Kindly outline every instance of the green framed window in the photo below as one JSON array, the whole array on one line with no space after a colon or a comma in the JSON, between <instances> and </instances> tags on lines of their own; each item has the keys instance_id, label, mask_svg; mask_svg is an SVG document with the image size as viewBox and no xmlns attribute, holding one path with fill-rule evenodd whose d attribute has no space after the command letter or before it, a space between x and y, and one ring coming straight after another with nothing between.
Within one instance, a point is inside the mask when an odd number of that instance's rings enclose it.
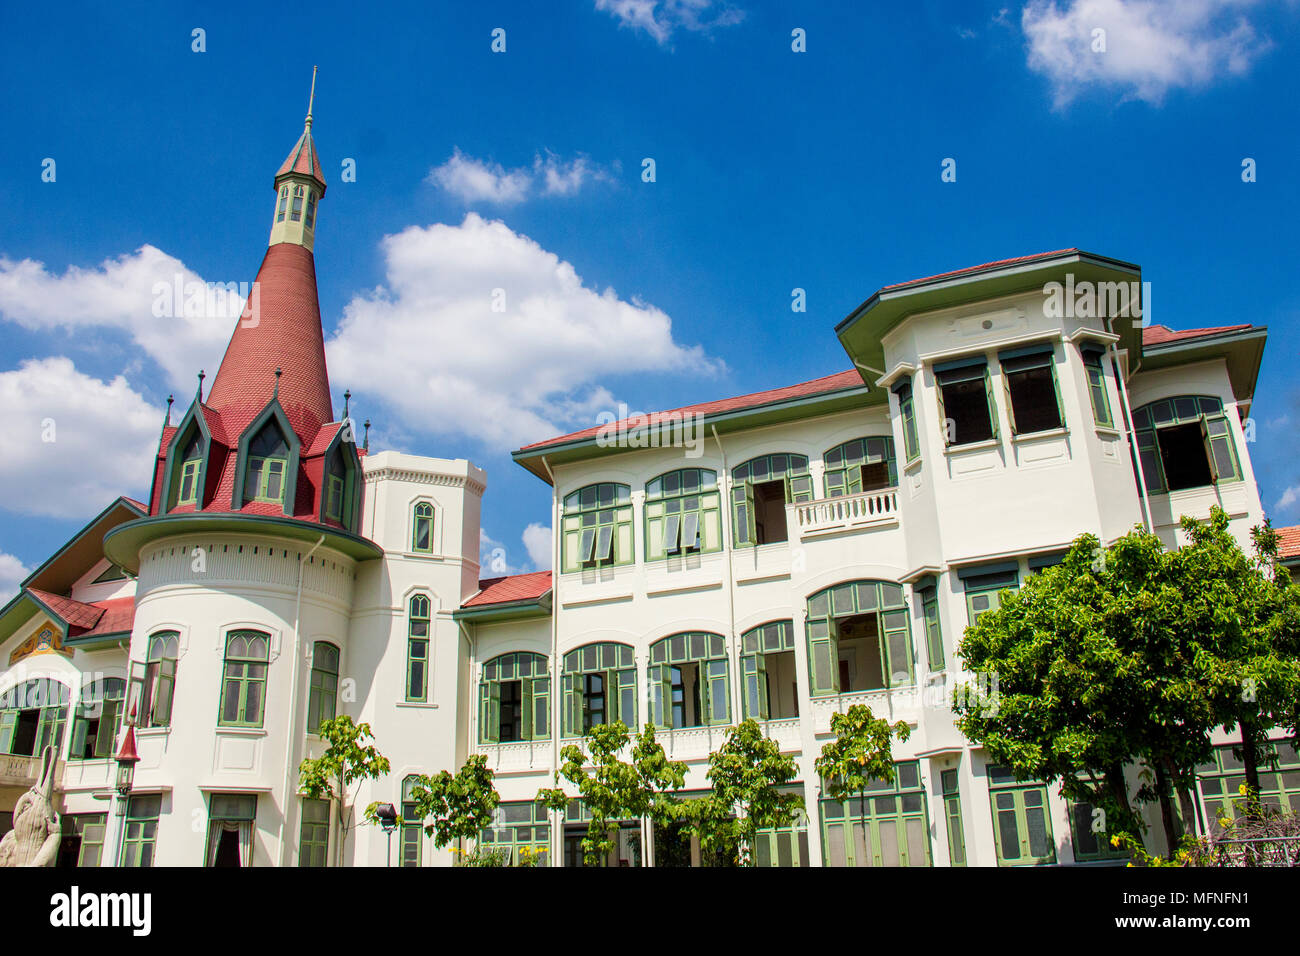
<instances>
[{"instance_id":1,"label":"green framed window","mask_svg":"<svg viewBox=\"0 0 1300 956\"><path fill-rule=\"evenodd\" d=\"M791 620L771 621L755 627L742 634L740 663L742 696L744 716L760 720L797 718L799 697L795 659L795 631Z\"/></svg>"},{"instance_id":2,"label":"green framed window","mask_svg":"<svg viewBox=\"0 0 1300 956\"><path fill-rule=\"evenodd\" d=\"M244 501L284 504L287 471L290 451L288 444L276 421L268 421L249 442L243 492Z\"/></svg>"},{"instance_id":3,"label":"green framed window","mask_svg":"<svg viewBox=\"0 0 1300 956\"><path fill-rule=\"evenodd\" d=\"M868 436L843 443L825 452L823 459L825 468L824 478L825 496L830 498L895 487L898 482L893 438L886 436Z\"/></svg>"},{"instance_id":4,"label":"green framed window","mask_svg":"<svg viewBox=\"0 0 1300 956\"><path fill-rule=\"evenodd\" d=\"M179 653L179 633L175 631L159 631L147 637L144 663L132 662L126 713L136 712L138 727L165 727L170 725Z\"/></svg>"},{"instance_id":5,"label":"green framed window","mask_svg":"<svg viewBox=\"0 0 1300 956\"><path fill-rule=\"evenodd\" d=\"M946 447L958 446L996 439L998 435L998 416L993 394L987 360L981 356L942 363L934 367L937 390L939 422Z\"/></svg>"},{"instance_id":6,"label":"green framed window","mask_svg":"<svg viewBox=\"0 0 1300 956\"><path fill-rule=\"evenodd\" d=\"M713 470L690 468L665 473L647 483L645 505L645 548L647 561L694 554L715 552L721 549L720 499L717 483L717 474Z\"/></svg>"},{"instance_id":7,"label":"green framed window","mask_svg":"<svg viewBox=\"0 0 1300 956\"><path fill-rule=\"evenodd\" d=\"M550 696L548 658L541 654L526 652L512 652L493 658L484 664L480 688L479 738L481 743L505 743L548 739Z\"/></svg>"},{"instance_id":8,"label":"green framed window","mask_svg":"<svg viewBox=\"0 0 1300 956\"><path fill-rule=\"evenodd\" d=\"M253 840L255 828L257 794L219 793L209 793L209 820L204 865L208 867L247 867L252 865Z\"/></svg>"},{"instance_id":9,"label":"green framed window","mask_svg":"<svg viewBox=\"0 0 1300 956\"><path fill-rule=\"evenodd\" d=\"M306 210L304 223L306 229L310 230L314 229L316 205L316 198L314 194L314 190L308 189L307 193Z\"/></svg>"},{"instance_id":10,"label":"green framed window","mask_svg":"<svg viewBox=\"0 0 1300 956\"><path fill-rule=\"evenodd\" d=\"M1258 769L1260 788L1259 800L1263 806L1283 814L1300 814L1300 757L1293 742L1279 737L1261 746L1261 762ZM1207 819L1217 832L1217 821L1221 811L1231 820L1238 814L1234 803L1243 799L1239 789L1245 782L1244 763L1232 752L1240 744L1227 744L1214 748L1211 760L1197 768Z\"/></svg>"},{"instance_id":11,"label":"green framed window","mask_svg":"<svg viewBox=\"0 0 1300 956\"><path fill-rule=\"evenodd\" d=\"M920 457L919 437L917 427L915 411L915 403L911 381L909 380L894 385L894 391L898 401L902 435L904 444L906 462L910 464Z\"/></svg>"},{"instance_id":12,"label":"green framed window","mask_svg":"<svg viewBox=\"0 0 1300 956\"><path fill-rule=\"evenodd\" d=\"M408 607L408 629L405 695L407 701L420 702L427 700L429 668L430 626L431 622L429 597L418 594L411 597Z\"/></svg>"},{"instance_id":13,"label":"green framed window","mask_svg":"<svg viewBox=\"0 0 1300 956\"><path fill-rule=\"evenodd\" d=\"M723 725L730 722L729 672L725 639L720 635L702 632L683 632L661 639L650 646L648 674L652 722L658 727L675 729L711 725Z\"/></svg>"},{"instance_id":14,"label":"green framed window","mask_svg":"<svg viewBox=\"0 0 1300 956\"><path fill-rule=\"evenodd\" d=\"M536 865L546 867L549 853L550 828L547 807L536 801L499 803L494 813L491 825L480 832L479 850L500 852L506 855L510 865L520 865L522 851L527 851L538 858Z\"/></svg>"},{"instance_id":15,"label":"green framed window","mask_svg":"<svg viewBox=\"0 0 1300 956\"><path fill-rule=\"evenodd\" d=\"M22 756L40 756L47 746L53 746L57 754L60 747L66 722L70 695L68 687L50 678L34 678L5 692L0 698L0 753Z\"/></svg>"},{"instance_id":16,"label":"green framed window","mask_svg":"<svg viewBox=\"0 0 1300 956\"><path fill-rule=\"evenodd\" d=\"M432 505L427 502L418 502L413 509L412 551L419 553L432 553L433 547L433 530L434 510Z\"/></svg>"},{"instance_id":17,"label":"green framed window","mask_svg":"<svg viewBox=\"0 0 1300 956\"><path fill-rule=\"evenodd\" d=\"M752 849L753 863L756 867L810 867L810 861L807 816L801 812L796 820L789 826L781 828L764 828L756 832ZM802 792L802 788L781 788L786 792Z\"/></svg>"},{"instance_id":18,"label":"green framed window","mask_svg":"<svg viewBox=\"0 0 1300 956\"><path fill-rule=\"evenodd\" d=\"M1090 862L1116 860L1128 860L1131 856L1126 850L1112 846L1108 834L1102 829L1097 829L1101 819L1095 811L1094 805L1086 801L1067 800L1072 843L1075 860L1079 862Z\"/></svg>"},{"instance_id":19,"label":"green framed window","mask_svg":"<svg viewBox=\"0 0 1300 956\"><path fill-rule=\"evenodd\" d=\"M1241 480L1243 473L1229 423L1220 399L1209 396L1180 396L1146 404L1133 412L1134 434L1147 491L1154 494Z\"/></svg>"},{"instance_id":20,"label":"green framed window","mask_svg":"<svg viewBox=\"0 0 1300 956\"><path fill-rule=\"evenodd\" d=\"M312 665L310 676L307 733L316 733L323 721L333 719L336 715L340 657L340 649L330 642L316 641L313 646Z\"/></svg>"},{"instance_id":21,"label":"green framed window","mask_svg":"<svg viewBox=\"0 0 1300 956\"><path fill-rule=\"evenodd\" d=\"M280 196L277 208L276 222L284 222L289 196L289 187L286 185L281 188Z\"/></svg>"},{"instance_id":22,"label":"green framed window","mask_svg":"<svg viewBox=\"0 0 1300 956\"><path fill-rule=\"evenodd\" d=\"M125 680L118 678L104 678L88 685L83 692L74 714L71 745L69 760L106 759L114 755L117 736L120 726L126 687Z\"/></svg>"},{"instance_id":23,"label":"green framed window","mask_svg":"<svg viewBox=\"0 0 1300 956\"><path fill-rule=\"evenodd\" d=\"M1017 565L1009 564L995 567L964 569L958 572L965 591L969 625L975 625L982 615L999 607L1005 592L1018 590L1019 584L1019 573Z\"/></svg>"},{"instance_id":24,"label":"green framed window","mask_svg":"<svg viewBox=\"0 0 1300 956\"><path fill-rule=\"evenodd\" d=\"M785 505L792 503L805 503L813 500L814 490L806 456L792 453L776 453L756 457L737 466L732 472L733 543L736 547L760 545L788 541Z\"/></svg>"},{"instance_id":25,"label":"green framed window","mask_svg":"<svg viewBox=\"0 0 1300 956\"><path fill-rule=\"evenodd\" d=\"M562 734L567 737L583 736L594 726L619 720L631 728L637 726L637 682L633 647L624 644L605 642L588 644L565 654L562 667Z\"/></svg>"},{"instance_id":26,"label":"green framed window","mask_svg":"<svg viewBox=\"0 0 1300 956\"><path fill-rule=\"evenodd\" d=\"M1095 343L1083 343L1080 348L1095 425L1103 427L1113 427L1114 422L1107 391L1103 360L1106 347Z\"/></svg>"},{"instance_id":27,"label":"green framed window","mask_svg":"<svg viewBox=\"0 0 1300 956\"><path fill-rule=\"evenodd\" d=\"M330 804L328 800L303 798L300 829L299 867L324 867L328 865L329 827L330 821Z\"/></svg>"},{"instance_id":28,"label":"green framed window","mask_svg":"<svg viewBox=\"0 0 1300 956\"><path fill-rule=\"evenodd\" d=\"M293 195L290 213L290 221L297 222L301 220L302 214L303 201L305 189L302 185L295 185L293 188Z\"/></svg>"},{"instance_id":29,"label":"green framed window","mask_svg":"<svg viewBox=\"0 0 1300 956\"><path fill-rule=\"evenodd\" d=\"M161 796L157 794L131 796L128 800L123 825L123 833L119 861L120 867L145 868L152 867L155 854L158 822L161 809Z\"/></svg>"},{"instance_id":30,"label":"green framed window","mask_svg":"<svg viewBox=\"0 0 1300 956\"><path fill-rule=\"evenodd\" d=\"M219 725L226 726L261 727L263 724L270 637L266 633L250 630L240 630L229 633L226 640Z\"/></svg>"},{"instance_id":31,"label":"green framed window","mask_svg":"<svg viewBox=\"0 0 1300 956\"><path fill-rule=\"evenodd\" d=\"M344 479L337 475L332 474L327 476L326 501L326 517L341 522L342 516L344 485Z\"/></svg>"},{"instance_id":32,"label":"green framed window","mask_svg":"<svg viewBox=\"0 0 1300 956\"><path fill-rule=\"evenodd\" d=\"M399 839L399 867L420 867L422 863L422 850L424 837L423 818L419 817L414 798L414 789L419 779L417 775L409 775L403 779Z\"/></svg>"},{"instance_id":33,"label":"green framed window","mask_svg":"<svg viewBox=\"0 0 1300 956\"><path fill-rule=\"evenodd\" d=\"M1004 866L1042 865L1056 862L1055 848L1046 787L1040 781L1017 781L1007 767L989 766L987 772L998 864Z\"/></svg>"},{"instance_id":34,"label":"green framed window","mask_svg":"<svg viewBox=\"0 0 1300 956\"><path fill-rule=\"evenodd\" d=\"M883 689L910 684L914 678L908 609L901 584L876 580L863 580L837 584L808 597L806 626L812 697Z\"/></svg>"},{"instance_id":35,"label":"green framed window","mask_svg":"<svg viewBox=\"0 0 1300 956\"><path fill-rule=\"evenodd\" d=\"M63 814L60 819L65 845L75 841L76 849L75 866L80 867L98 867L102 865L107 825L107 813L92 814ZM69 861L72 856L69 850Z\"/></svg>"},{"instance_id":36,"label":"green framed window","mask_svg":"<svg viewBox=\"0 0 1300 956\"><path fill-rule=\"evenodd\" d=\"M183 462L181 476L181 484L178 493L177 504L196 504L198 499L198 476L202 463L201 459L191 459Z\"/></svg>"},{"instance_id":37,"label":"green framed window","mask_svg":"<svg viewBox=\"0 0 1300 956\"><path fill-rule=\"evenodd\" d=\"M941 788L949 846L950 866L963 867L967 865L966 852L957 769L949 769L941 772Z\"/></svg>"},{"instance_id":38,"label":"green framed window","mask_svg":"<svg viewBox=\"0 0 1300 956\"><path fill-rule=\"evenodd\" d=\"M635 559L633 539L633 513L629 485L605 482L589 485L566 496L563 503L562 528L562 565L564 573L631 564Z\"/></svg>"},{"instance_id":39,"label":"green framed window","mask_svg":"<svg viewBox=\"0 0 1300 956\"><path fill-rule=\"evenodd\" d=\"M930 672L942 671L945 666L945 656L937 589L937 584L932 583L915 590L920 601L926 637L927 657Z\"/></svg>"},{"instance_id":40,"label":"green framed window","mask_svg":"<svg viewBox=\"0 0 1300 956\"><path fill-rule=\"evenodd\" d=\"M920 780L919 761L904 761L895 763L895 773L893 782L874 781L867 795L842 801L822 799L821 808L825 866L925 867L931 865L926 796Z\"/></svg>"},{"instance_id":41,"label":"green framed window","mask_svg":"<svg viewBox=\"0 0 1300 956\"><path fill-rule=\"evenodd\" d=\"M1008 413L1013 434L1024 435L1064 428L1065 420L1056 374L1054 346L1048 343L1002 351L998 353Z\"/></svg>"}]
</instances>

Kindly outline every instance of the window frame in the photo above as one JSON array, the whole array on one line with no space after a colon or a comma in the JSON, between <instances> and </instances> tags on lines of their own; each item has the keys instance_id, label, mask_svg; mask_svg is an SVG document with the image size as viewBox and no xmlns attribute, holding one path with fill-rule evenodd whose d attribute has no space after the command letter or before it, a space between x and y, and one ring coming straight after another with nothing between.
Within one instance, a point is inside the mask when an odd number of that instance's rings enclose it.
<instances>
[{"instance_id":1,"label":"window frame","mask_svg":"<svg viewBox=\"0 0 1300 956\"><path fill-rule=\"evenodd\" d=\"M823 452L823 492L826 499L897 489L898 483L898 473L895 447L892 435L865 435L841 443ZM885 464L888 482L882 487L864 490L863 465ZM875 446L884 448L879 456L868 453L873 443L881 443ZM859 456L850 460L849 455L855 445L859 446Z\"/></svg>"},{"instance_id":2,"label":"window frame","mask_svg":"<svg viewBox=\"0 0 1300 956\"><path fill-rule=\"evenodd\" d=\"M682 468L660 474L646 483L643 516L645 561L649 562L717 552L722 549L721 492L716 471L704 468ZM693 516L696 529L696 546L686 546L687 528ZM671 533L676 546L668 549L669 528L676 528ZM687 477L694 477L694 490L688 490ZM671 482L675 484L676 491L664 490ZM693 507L686 507L692 499L696 502Z\"/></svg>"},{"instance_id":3,"label":"window frame","mask_svg":"<svg viewBox=\"0 0 1300 956\"><path fill-rule=\"evenodd\" d=\"M428 701L431 674L430 659L432 632L432 608L430 596L422 593L412 594L407 603L408 617L406 659L404 686L405 702L423 703ZM412 679L417 666L422 667L420 694L412 694ZM424 626L423 634L417 633L422 622Z\"/></svg>"},{"instance_id":4,"label":"window frame","mask_svg":"<svg viewBox=\"0 0 1300 956\"><path fill-rule=\"evenodd\" d=\"M939 424L945 450L962 448L1000 440L1000 422L991 382L991 373L987 356L980 355L938 364L933 367ZM989 436L957 442L956 428L951 441L948 436L946 407L947 399L944 394L944 386L957 385L983 379L986 410L990 431Z\"/></svg>"},{"instance_id":5,"label":"window frame","mask_svg":"<svg viewBox=\"0 0 1300 956\"><path fill-rule=\"evenodd\" d=\"M928 867L933 865L928 799L920 769L920 759L895 761L894 779L889 782L875 780L866 792L841 801L825 797L820 800L825 865L832 866L836 848L842 847L845 867L871 866ZM896 864L885 864L884 859L886 846L881 833L891 822L894 829L893 849L900 861ZM913 850L909 837L920 833L923 862L912 862ZM859 861L858 853L869 852L872 858L869 864ZM915 783L903 784L904 772L915 775ZM840 830L840 840L832 839L832 832Z\"/></svg>"},{"instance_id":6,"label":"window frame","mask_svg":"<svg viewBox=\"0 0 1300 956\"><path fill-rule=\"evenodd\" d=\"M561 675L561 737L570 739L586 736L590 729L586 720L587 704L586 677L594 675L601 677L604 699L603 724L620 720L631 729L637 727L638 691L637 668L633 646L619 642L603 641L585 644L566 652L562 658ZM591 662L584 658L594 657Z\"/></svg>"},{"instance_id":7,"label":"window frame","mask_svg":"<svg viewBox=\"0 0 1300 956\"><path fill-rule=\"evenodd\" d=\"M127 807L123 820L118 862L118 867L131 868L151 868L154 864L162 799L161 794L133 794L127 800Z\"/></svg>"},{"instance_id":8,"label":"window frame","mask_svg":"<svg viewBox=\"0 0 1300 956\"><path fill-rule=\"evenodd\" d=\"M226 635L218 719L218 727L262 728L265 724L271 637L270 633L250 628L230 630ZM248 642L249 654L245 656L232 656L232 647L238 639ZM232 717L226 717L227 705L233 684L237 695L236 714ZM259 639L265 646L265 656L258 657L252 653L252 639ZM254 693L257 700L257 718L248 718L249 705Z\"/></svg>"},{"instance_id":9,"label":"window frame","mask_svg":"<svg viewBox=\"0 0 1300 956\"><path fill-rule=\"evenodd\" d=\"M412 507L412 519L411 552L419 554L434 554L435 509L433 504L427 501L417 501ZM421 529L423 525L427 525L427 547L419 547Z\"/></svg>"},{"instance_id":10,"label":"window frame","mask_svg":"<svg viewBox=\"0 0 1300 956\"><path fill-rule=\"evenodd\" d=\"M304 868L328 867L331 811L331 800L302 797L300 809L299 847L298 866ZM324 807L324 820L310 819L308 813L309 806L317 813Z\"/></svg>"},{"instance_id":11,"label":"window frame","mask_svg":"<svg viewBox=\"0 0 1300 956\"><path fill-rule=\"evenodd\" d=\"M1211 481L1209 485L1192 485L1175 491L1185 491L1244 481L1244 466L1222 400L1212 395L1175 395L1149 402L1133 410L1133 428L1135 452L1140 461L1146 494L1170 494L1159 439L1161 429L1199 423ZM1179 402L1196 402L1196 413L1190 416L1179 410ZM1232 467L1231 474L1221 474L1220 450ZM1157 411L1167 412L1169 418L1156 422ZM1220 429L1212 434L1212 427Z\"/></svg>"},{"instance_id":12,"label":"window frame","mask_svg":"<svg viewBox=\"0 0 1300 956\"><path fill-rule=\"evenodd\" d=\"M1026 437L1065 429L1067 424L1056 365L1055 347L1050 342L1013 349L1003 350L998 353L1000 376L1002 380L1009 425L1013 436ZM1012 377L1043 368L1047 368L1057 412L1057 420L1055 424L1031 430L1024 430L1017 424Z\"/></svg>"},{"instance_id":13,"label":"window frame","mask_svg":"<svg viewBox=\"0 0 1300 956\"><path fill-rule=\"evenodd\" d=\"M483 663L479 684L479 743L487 745L496 745L549 740L550 694L549 658L543 654L526 651L512 651L498 655ZM516 740L502 741L500 731L500 690L502 683L520 683L520 737Z\"/></svg>"},{"instance_id":14,"label":"window frame","mask_svg":"<svg viewBox=\"0 0 1300 956\"><path fill-rule=\"evenodd\" d=\"M775 719L770 716L771 685L768 676L765 658L770 654L774 655L787 652L796 653L796 636L792 618L766 622L749 629L741 635L739 662L741 678L742 715L746 719L765 720ZM796 694L796 718L798 706L798 695Z\"/></svg>"},{"instance_id":15,"label":"window frame","mask_svg":"<svg viewBox=\"0 0 1300 956\"><path fill-rule=\"evenodd\" d=\"M322 722L337 716L337 694L342 652L340 647L331 641L317 640L312 644L312 662L309 679L308 710L308 721L306 733L316 735ZM329 652L333 653L332 671L330 668ZM324 648L326 654L325 659L321 661L321 652ZM317 714L319 718L313 722L312 715ZM329 711L328 718L324 714L325 710Z\"/></svg>"},{"instance_id":16,"label":"window frame","mask_svg":"<svg viewBox=\"0 0 1300 956\"><path fill-rule=\"evenodd\" d=\"M86 685L74 710L68 761L75 761L111 759L115 752L117 737L120 731L126 699L127 682L124 678L106 677ZM84 756L86 739L89 735L89 725L92 720L97 722L92 757ZM118 696L105 696L112 693L109 684L114 684ZM92 706L96 708L97 713L91 713Z\"/></svg>"},{"instance_id":17,"label":"window frame","mask_svg":"<svg viewBox=\"0 0 1300 956\"><path fill-rule=\"evenodd\" d=\"M1017 781L1007 768L989 765L986 769L996 856L999 866L1051 865L1057 863L1055 837L1048 789L1042 781L1034 780ZM1029 825L1030 810L1041 810L1044 830L1043 835L1046 853L1034 855ZM1017 857L1007 856L1001 826L1001 814L1009 812L1013 815L1017 838ZM999 796L1009 797L1011 806L1000 806ZM1027 800L1029 794L1042 801L1036 805L1030 805Z\"/></svg>"},{"instance_id":18,"label":"window frame","mask_svg":"<svg viewBox=\"0 0 1300 956\"><path fill-rule=\"evenodd\" d=\"M608 481L588 484L566 495L561 506L561 545L562 573L573 573L632 565L636 560L633 510L630 485Z\"/></svg>"},{"instance_id":19,"label":"window frame","mask_svg":"<svg viewBox=\"0 0 1300 956\"><path fill-rule=\"evenodd\" d=\"M870 693L915 685L915 657L910 624L911 613L902 584L878 579L857 579L838 583L822 589L809 596L806 601L805 633L807 644L810 698L839 696L846 693ZM877 614L877 639L880 647L882 676L886 686L858 691L846 691L839 687L839 665L838 638L833 621L869 613ZM901 638L906 652L907 679L896 683L894 679L892 642ZM825 663L830 669L829 682L822 672L822 644L826 644ZM885 615L898 615L895 622L903 625L886 627ZM886 588L890 595L897 591L897 603L886 603ZM867 593L873 594L874 604L870 604L863 599Z\"/></svg>"},{"instance_id":20,"label":"window frame","mask_svg":"<svg viewBox=\"0 0 1300 956\"><path fill-rule=\"evenodd\" d=\"M905 453L905 466L909 466L921 458L918 427L916 419L916 405L912 380L910 376L905 380L895 384L893 389L898 401L901 428Z\"/></svg>"},{"instance_id":21,"label":"window frame","mask_svg":"<svg viewBox=\"0 0 1300 956\"><path fill-rule=\"evenodd\" d=\"M808 456L793 452L773 452L752 457L732 468L730 488L733 548L760 546L757 539L754 486L780 480L783 484L786 505L812 502L815 494ZM784 468L777 468L785 458ZM787 544L791 529L787 527Z\"/></svg>"},{"instance_id":22,"label":"window frame","mask_svg":"<svg viewBox=\"0 0 1300 956\"><path fill-rule=\"evenodd\" d=\"M647 675L649 695L650 719L657 728L670 730L722 726L732 723L731 716L729 659L725 638L716 632L686 631L669 635L649 645ZM671 675L684 664L696 664L697 713L698 723L677 725L675 717L676 703L673 699L675 684ZM683 722L685 718L685 700L682 704Z\"/></svg>"}]
</instances>

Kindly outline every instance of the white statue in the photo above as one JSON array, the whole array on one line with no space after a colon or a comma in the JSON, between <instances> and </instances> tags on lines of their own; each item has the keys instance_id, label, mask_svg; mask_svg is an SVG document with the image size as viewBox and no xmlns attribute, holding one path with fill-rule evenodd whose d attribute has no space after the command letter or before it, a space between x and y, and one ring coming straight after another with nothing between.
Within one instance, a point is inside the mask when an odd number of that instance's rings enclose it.
<instances>
[{"instance_id":1,"label":"white statue","mask_svg":"<svg viewBox=\"0 0 1300 956\"><path fill-rule=\"evenodd\" d=\"M0 840L0 868L29 867L51 867L55 865L61 837L59 818L54 811L51 800L54 782L55 748L47 745L42 755L41 773L36 783L16 801L13 816L13 829Z\"/></svg>"}]
</instances>

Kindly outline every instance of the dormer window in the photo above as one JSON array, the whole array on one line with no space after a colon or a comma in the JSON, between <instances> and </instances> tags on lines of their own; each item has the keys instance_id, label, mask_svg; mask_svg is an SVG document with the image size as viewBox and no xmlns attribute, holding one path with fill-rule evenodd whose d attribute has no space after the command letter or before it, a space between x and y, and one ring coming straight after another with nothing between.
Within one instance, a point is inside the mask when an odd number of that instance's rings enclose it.
<instances>
[{"instance_id":1,"label":"dormer window","mask_svg":"<svg viewBox=\"0 0 1300 956\"><path fill-rule=\"evenodd\" d=\"M289 186L286 185L281 188L276 217L276 222L283 222L285 218L286 208L288 203L289 193Z\"/></svg>"},{"instance_id":2,"label":"dormer window","mask_svg":"<svg viewBox=\"0 0 1300 956\"><path fill-rule=\"evenodd\" d=\"M346 466L340 444L335 446L327 459L325 471L325 483L323 489L325 518L343 523L346 485Z\"/></svg>"},{"instance_id":3,"label":"dormer window","mask_svg":"<svg viewBox=\"0 0 1300 956\"><path fill-rule=\"evenodd\" d=\"M293 186L293 199L291 208L290 219L293 223L301 220L302 216L305 187L299 185Z\"/></svg>"},{"instance_id":4,"label":"dormer window","mask_svg":"<svg viewBox=\"0 0 1300 956\"><path fill-rule=\"evenodd\" d=\"M314 190L307 190L307 199L305 225L307 229L314 229L316 201Z\"/></svg>"},{"instance_id":5,"label":"dormer window","mask_svg":"<svg viewBox=\"0 0 1300 956\"><path fill-rule=\"evenodd\" d=\"M177 497L177 504L197 504L199 496L199 474L202 464L202 444L197 431L183 454L180 486Z\"/></svg>"},{"instance_id":6,"label":"dormer window","mask_svg":"<svg viewBox=\"0 0 1300 956\"><path fill-rule=\"evenodd\" d=\"M244 483L244 500L279 504L283 505L286 481L289 452L287 443L274 423L269 422L249 444L247 470Z\"/></svg>"}]
</instances>

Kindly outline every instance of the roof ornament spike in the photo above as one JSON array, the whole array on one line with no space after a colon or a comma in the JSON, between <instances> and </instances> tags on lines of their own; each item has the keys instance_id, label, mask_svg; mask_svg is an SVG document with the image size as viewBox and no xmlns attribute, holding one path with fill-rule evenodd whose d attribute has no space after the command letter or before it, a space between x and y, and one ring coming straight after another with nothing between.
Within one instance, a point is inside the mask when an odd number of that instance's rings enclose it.
<instances>
[{"instance_id":1,"label":"roof ornament spike","mask_svg":"<svg viewBox=\"0 0 1300 956\"><path fill-rule=\"evenodd\" d=\"M313 120L314 94L317 72L318 67L314 65L311 87L311 92L309 98L309 104L307 114L305 120L305 129L310 130Z\"/></svg>"},{"instance_id":2,"label":"roof ornament spike","mask_svg":"<svg viewBox=\"0 0 1300 956\"><path fill-rule=\"evenodd\" d=\"M197 376L198 380L198 386L196 396L196 400L202 404L203 398L203 383L206 376L204 370L202 368Z\"/></svg>"},{"instance_id":3,"label":"roof ornament spike","mask_svg":"<svg viewBox=\"0 0 1300 956\"><path fill-rule=\"evenodd\" d=\"M341 421L348 422L349 414L350 398L351 394L350 390L345 390L344 396L345 402Z\"/></svg>"},{"instance_id":4,"label":"roof ornament spike","mask_svg":"<svg viewBox=\"0 0 1300 956\"><path fill-rule=\"evenodd\" d=\"M165 422L165 427L170 427L171 424L170 419L172 407L174 400L174 395L169 393L167 400L167 406Z\"/></svg>"},{"instance_id":5,"label":"roof ornament spike","mask_svg":"<svg viewBox=\"0 0 1300 956\"><path fill-rule=\"evenodd\" d=\"M371 425L371 421L367 418L364 423L364 435L363 450L368 453L369 447L369 432Z\"/></svg>"},{"instance_id":6,"label":"roof ornament spike","mask_svg":"<svg viewBox=\"0 0 1300 956\"><path fill-rule=\"evenodd\" d=\"M278 392L279 384L282 373L282 369L278 367L274 371L275 380L273 393L273 397L278 398Z\"/></svg>"}]
</instances>

